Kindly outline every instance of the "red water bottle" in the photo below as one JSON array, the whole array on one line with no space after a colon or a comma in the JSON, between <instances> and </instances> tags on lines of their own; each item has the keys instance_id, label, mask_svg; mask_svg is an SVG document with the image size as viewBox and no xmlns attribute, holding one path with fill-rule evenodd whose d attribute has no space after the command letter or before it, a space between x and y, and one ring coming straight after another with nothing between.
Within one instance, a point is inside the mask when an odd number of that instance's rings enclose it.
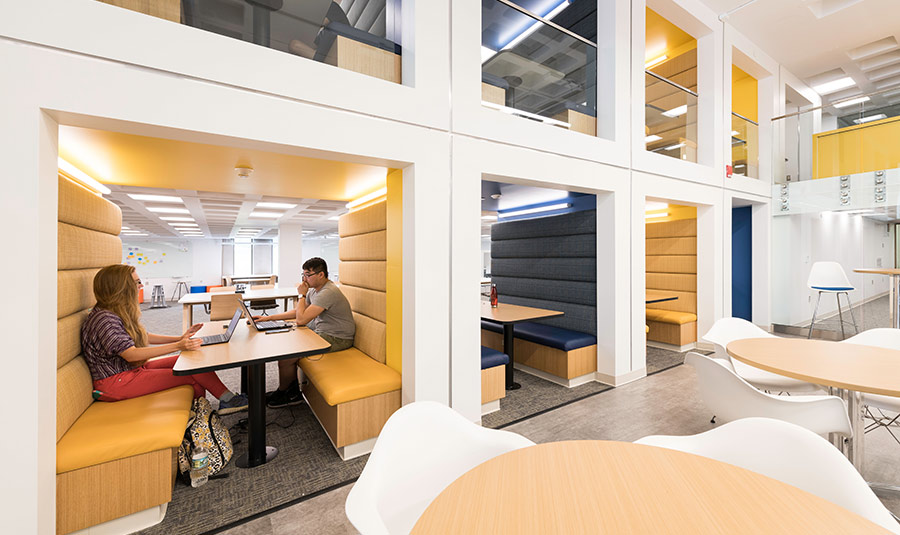
<instances>
[{"instance_id":1,"label":"red water bottle","mask_svg":"<svg viewBox=\"0 0 900 535\"><path fill-rule=\"evenodd\" d=\"M498 304L498 296L496 284L491 283L491 287L490 296L490 301L491 307L497 308Z\"/></svg>"}]
</instances>

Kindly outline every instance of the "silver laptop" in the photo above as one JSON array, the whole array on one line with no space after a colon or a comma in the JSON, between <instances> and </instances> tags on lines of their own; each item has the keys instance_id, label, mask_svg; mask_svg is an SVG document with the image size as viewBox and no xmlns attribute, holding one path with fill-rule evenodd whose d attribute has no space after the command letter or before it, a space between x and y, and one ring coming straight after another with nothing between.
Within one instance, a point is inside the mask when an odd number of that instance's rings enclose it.
<instances>
[{"instance_id":1,"label":"silver laptop","mask_svg":"<svg viewBox=\"0 0 900 535\"><path fill-rule=\"evenodd\" d=\"M201 337L201 346L211 345L229 342L240 320L242 313L241 309L236 309L234 314L226 331L224 334L213 335Z\"/></svg>"},{"instance_id":2,"label":"silver laptop","mask_svg":"<svg viewBox=\"0 0 900 535\"><path fill-rule=\"evenodd\" d=\"M253 319L253 315L247 307L246 303L242 300L240 300L240 307L247 316L254 328L258 331L263 331L288 328L291 325L282 320L265 320L257 321Z\"/></svg>"}]
</instances>

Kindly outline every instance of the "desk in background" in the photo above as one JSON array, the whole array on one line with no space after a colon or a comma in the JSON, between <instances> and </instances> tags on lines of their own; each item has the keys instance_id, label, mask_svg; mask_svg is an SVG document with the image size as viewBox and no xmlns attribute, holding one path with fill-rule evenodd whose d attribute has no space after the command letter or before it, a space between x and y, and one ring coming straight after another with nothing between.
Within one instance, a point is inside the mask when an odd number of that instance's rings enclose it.
<instances>
[{"instance_id":1,"label":"desk in background","mask_svg":"<svg viewBox=\"0 0 900 535\"><path fill-rule=\"evenodd\" d=\"M275 288L255 290L251 289L239 294L244 301L261 300L283 299L285 311L289 310L288 305L289 299L295 307L299 296L296 288ZM211 293L194 293L188 294L182 297L179 302L183 307L183 327L185 330L193 324L193 306L198 305L211 304Z\"/></svg>"}]
</instances>

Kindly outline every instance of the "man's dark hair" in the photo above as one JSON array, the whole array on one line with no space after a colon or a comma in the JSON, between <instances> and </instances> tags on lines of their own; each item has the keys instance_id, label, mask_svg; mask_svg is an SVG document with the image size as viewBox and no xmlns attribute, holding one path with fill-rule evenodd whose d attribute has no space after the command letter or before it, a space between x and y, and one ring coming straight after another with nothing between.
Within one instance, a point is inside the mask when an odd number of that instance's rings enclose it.
<instances>
[{"instance_id":1,"label":"man's dark hair","mask_svg":"<svg viewBox=\"0 0 900 535\"><path fill-rule=\"evenodd\" d=\"M328 275L327 264L324 259L318 257L314 257L309 259L302 265L302 269L314 272L323 272L327 279Z\"/></svg>"}]
</instances>

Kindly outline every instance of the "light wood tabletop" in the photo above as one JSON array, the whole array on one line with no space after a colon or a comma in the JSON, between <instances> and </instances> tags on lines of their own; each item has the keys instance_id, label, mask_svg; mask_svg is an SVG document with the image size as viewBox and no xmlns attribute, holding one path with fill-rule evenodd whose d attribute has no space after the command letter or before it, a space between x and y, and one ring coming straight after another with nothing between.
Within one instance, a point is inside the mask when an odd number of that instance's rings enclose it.
<instances>
[{"instance_id":1,"label":"light wood tabletop","mask_svg":"<svg viewBox=\"0 0 900 535\"><path fill-rule=\"evenodd\" d=\"M235 294L241 296L242 300L246 301L253 300L262 300L283 299L285 311L289 309L288 300L295 304L299 297L296 287L275 287L277 288L259 289L255 290L249 289L244 292ZM186 329L192 325L193 321L193 306L198 305L211 304L211 297L214 293L207 292L205 293L190 293L183 296L179 301L183 308L183 329ZM227 294L227 292L222 292L215 295L220 295Z\"/></svg>"},{"instance_id":2,"label":"light wood tabletop","mask_svg":"<svg viewBox=\"0 0 900 535\"><path fill-rule=\"evenodd\" d=\"M295 327L292 331L269 334L258 332L241 319L230 341L226 343L204 346L198 350L182 352L173 369L173 374L182 375L223 369L287 358L294 358L324 352L331 345L307 327ZM205 323L195 337L224 333L228 320Z\"/></svg>"},{"instance_id":3,"label":"light wood tabletop","mask_svg":"<svg viewBox=\"0 0 900 535\"><path fill-rule=\"evenodd\" d=\"M728 354L739 361L770 372L821 385L861 392L900 397L900 351L875 347L819 340L776 338L754 338L735 341L728 344L726 348Z\"/></svg>"},{"instance_id":4,"label":"light wood tabletop","mask_svg":"<svg viewBox=\"0 0 900 535\"><path fill-rule=\"evenodd\" d=\"M847 534L886 533L883 528L835 504L787 484L735 466L695 455L651 446L609 441L571 441L541 444L504 454L477 466L453 482L429 506L413 527L413 534L462 533L520 534L525 533L669 533L738 534L783 533Z\"/></svg>"},{"instance_id":5,"label":"light wood tabletop","mask_svg":"<svg viewBox=\"0 0 900 535\"><path fill-rule=\"evenodd\" d=\"M498 307L491 307L489 302L482 300L481 307L481 318L501 323L513 323L548 317L563 315L563 312L504 303L498 303Z\"/></svg>"},{"instance_id":6,"label":"light wood tabletop","mask_svg":"<svg viewBox=\"0 0 900 535\"><path fill-rule=\"evenodd\" d=\"M645 291L645 302L648 304L676 300L678 299L678 296L669 292L658 290L651 290L649 289Z\"/></svg>"},{"instance_id":7,"label":"light wood tabletop","mask_svg":"<svg viewBox=\"0 0 900 535\"><path fill-rule=\"evenodd\" d=\"M859 273L875 274L890 275L895 275L900 276L900 268L858 268L853 271Z\"/></svg>"}]
</instances>

